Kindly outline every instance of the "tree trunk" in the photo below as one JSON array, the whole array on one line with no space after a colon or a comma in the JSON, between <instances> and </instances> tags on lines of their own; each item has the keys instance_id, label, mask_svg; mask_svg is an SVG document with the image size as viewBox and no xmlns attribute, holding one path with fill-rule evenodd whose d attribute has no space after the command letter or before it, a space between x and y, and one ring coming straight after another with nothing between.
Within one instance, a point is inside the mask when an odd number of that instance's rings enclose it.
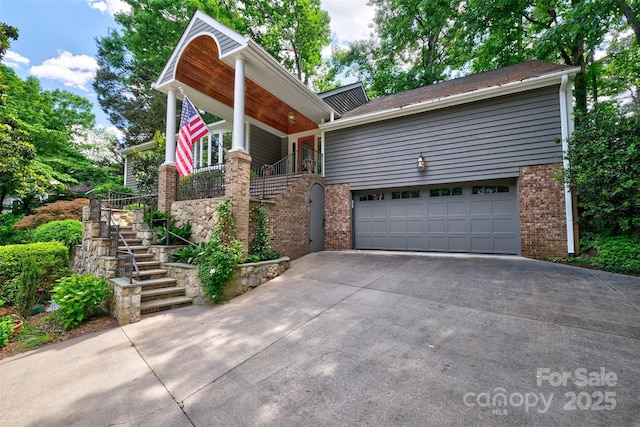
<instances>
[{"instance_id":1,"label":"tree trunk","mask_svg":"<svg viewBox=\"0 0 640 427\"><path fill-rule=\"evenodd\" d=\"M638 44L640 45L640 19L637 18L633 10L629 4L622 0L618 0L618 7L625 17L628 23L631 27L635 35Z\"/></svg>"}]
</instances>

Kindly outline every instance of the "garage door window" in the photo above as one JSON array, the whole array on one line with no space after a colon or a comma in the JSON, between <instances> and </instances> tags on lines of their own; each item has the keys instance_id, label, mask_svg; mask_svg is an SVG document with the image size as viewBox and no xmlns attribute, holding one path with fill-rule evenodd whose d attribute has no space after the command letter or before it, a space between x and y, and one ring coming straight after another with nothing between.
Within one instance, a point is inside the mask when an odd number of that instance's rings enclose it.
<instances>
[{"instance_id":1,"label":"garage door window","mask_svg":"<svg viewBox=\"0 0 640 427\"><path fill-rule=\"evenodd\" d=\"M448 187L446 188L439 188L431 189L430 192L430 196L433 197L459 196L462 195L462 187Z\"/></svg>"},{"instance_id":2,"label":"garage door window","mask_svg":"<svg viewBox=\"0 0 640 427\"><path fill-rule=\"evenodd\" d=\"M365 195L363 195L359 196L359 200L362 201L371 201L384 200L384 193L380 192L381 193L372 193Z\"/></svg>"},{"instance_id":3,"label":"garage door window","mask_svg":"<svg viewBox=\"0 0 640 427\"><path fill-rule=\"evenodd\" d=\"M415 198L419 198L420 196L420 191L418 190L412 190L408 191L402 191L392 192L392 199L402 199Z\"/></svg>"},{"instance_id":4,"label":"garage door window","mask_svg":"<svg viewBox=\"0 0 640 427\"><path fill-rule=\"evenodd\" d=\"M473 186L472 189L472 194L477 195L487 194L504 193L509 193L509 187L507 186Z\"/></svg>"}]
</instances>

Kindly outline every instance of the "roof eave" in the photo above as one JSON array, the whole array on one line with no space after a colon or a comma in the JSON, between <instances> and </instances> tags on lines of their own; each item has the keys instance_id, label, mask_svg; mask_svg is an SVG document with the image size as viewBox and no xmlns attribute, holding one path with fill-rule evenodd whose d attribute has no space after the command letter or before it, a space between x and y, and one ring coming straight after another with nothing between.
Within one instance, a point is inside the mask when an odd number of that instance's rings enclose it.
<instances>
[{"instance_id":1,"label":"roof eave","mask_svg":"<svg viewBox=\"0 0 640 427\"><path fill-rule=\"evenodd\" d=\"M472 91L417 103L404 106L328 122L318 125L324 131L331 131L405 116L439 109L491 98L540 88L560 83L563 75L569 75L571 79L580 71L580 67L576 67L523 80L512 82L497 86L493 86Z\"/></svg>"}]
</instances>

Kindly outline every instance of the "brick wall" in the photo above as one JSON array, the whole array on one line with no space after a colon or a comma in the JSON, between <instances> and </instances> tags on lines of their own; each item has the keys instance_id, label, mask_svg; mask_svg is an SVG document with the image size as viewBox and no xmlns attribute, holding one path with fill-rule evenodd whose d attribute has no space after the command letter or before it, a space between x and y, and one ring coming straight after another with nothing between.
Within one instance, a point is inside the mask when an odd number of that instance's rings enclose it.
<instances>
[{"instance_id":1,"label":"brick wall","mask_svg":"<svg viewBox=\"0 0 640 427\"><path fill-rule=\"evenodd\" d=\"M158 186L158 210L162 212L170 212L172 203L177 199L177 171L175 166L162 165L159 167Z\"/></svg>"},{"instance_id":2,"label":"brick wall","mask_svg":"<svg viewBox=\"0 0 640 427\"><path fill-rule=\"evenodd\" d=\"M545 260L551 257L567 257L567 235L565 211L564 186L556 177L561 170L563 164L558 163L554 164L520 167L518 182L522 256Z\"/></svg>"},{"instance_id":3,"label":"brick wall","mask_svg":"<svg viewBox=\"0 0 640 427\"><path fill-rule=\"evenodd\" d=\"M247 253L249 245L249 219L250 201L249 197L250 181L250 167L252 158L249 154L239 151L230 151L227 155L226 171L225 178L225 197L233 201L233 212L236 228L236 235L238 240L242 242L245 254Z\"/></svg>"},{"instance_id":4,"label":"brick wall","mask_svg":"<svg viewBox=\"0 0 640 427\"><path fill-rule=\"evenodd\" d=\"M263 203L269 214L269 229L272 250L288 257L293 260L301 257L309 253L310 210L309 201L311 187L316 183L324 186L324 177L309 173L303 175L281 194L274 199ZM255 235L255 225L251 220L250 233L250 241ZM252 208L261 202L253 200L251 204Z\"/></svg>"},{"instance_id":5,"label":"brick wall","mask_svg":"<svg viewBox=\"0 0 640 427\"><path fill-rule=\"evenodd\" d=\"M349 184L335 184L325 186L325 250L347 250L352 248L351 226L352 222L351 217L351 194Z\"/></svg>"}]
</instances>

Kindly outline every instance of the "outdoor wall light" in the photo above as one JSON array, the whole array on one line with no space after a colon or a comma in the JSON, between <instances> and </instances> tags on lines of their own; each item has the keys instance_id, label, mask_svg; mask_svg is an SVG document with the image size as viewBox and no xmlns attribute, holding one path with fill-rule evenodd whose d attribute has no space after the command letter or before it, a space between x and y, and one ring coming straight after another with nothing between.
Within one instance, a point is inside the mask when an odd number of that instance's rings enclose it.
<instances>
[{"instance_id":1,"label":"outdoor wall light","mask_svg":"<svg viewBox=\"0 0 640 427\"><path fill-rule=\"evenodd\" d=\"M423 157L422 153L420 153L420 155L418 158L417 163L417 167L420 172L424 172L426 169L426 162Z\"/></svg>"},{"instance_id":2,"label":"outdoor wall light","mask_svg":"<svg viewBox=\"0 0 640 427\"><path fill-rule=\"evenodd\" d=\"M295 124L295 113L292 111L291 110L288 114L288 120L289 124Z\"/></svg>"}]
</instances>

